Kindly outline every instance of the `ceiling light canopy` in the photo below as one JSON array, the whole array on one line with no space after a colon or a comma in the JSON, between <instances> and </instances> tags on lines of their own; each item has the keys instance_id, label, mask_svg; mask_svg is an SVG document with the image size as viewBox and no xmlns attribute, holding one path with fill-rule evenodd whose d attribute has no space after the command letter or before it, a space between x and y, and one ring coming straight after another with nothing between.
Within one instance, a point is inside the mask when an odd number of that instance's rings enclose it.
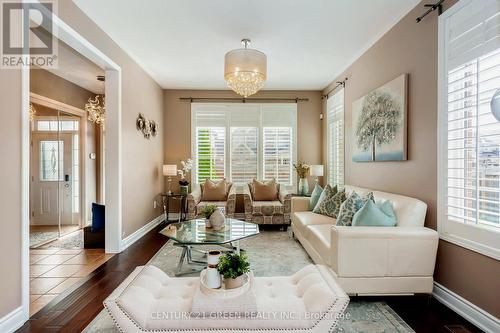
<instances>
[{"instance_id":1,"label":"ceiling light canopy","mask_svg":"<svg viewBox=\"0 0 500 333\"><path fill-rule=\"evenodd\" d=\"M257 50L248 48L251 41L248 39L243 39L241 42L244 48L230 51L225 55L225 64L224 79L226 80L228 87L240 95L246 97L254 94L262 88L267 78L267 58L265 54Z\"/></svg>"}]
</instances>

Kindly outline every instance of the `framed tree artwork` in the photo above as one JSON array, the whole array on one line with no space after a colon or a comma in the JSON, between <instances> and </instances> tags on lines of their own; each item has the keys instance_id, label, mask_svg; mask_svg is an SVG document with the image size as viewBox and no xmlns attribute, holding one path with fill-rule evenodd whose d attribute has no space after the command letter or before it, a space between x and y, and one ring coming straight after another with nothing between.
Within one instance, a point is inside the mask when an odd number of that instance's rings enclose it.
<instances>
[{"instance_id":1,"label":"framed tree artwork","mask_svg":"<svg viewBox=\"0 0 500 333\"><path fill-rule=\"evenodd\" d=\"M376 89L359 99L353 102L352 113L352 131L353 135L352 152L352 160L356 162L395 161L400 161L407 160L407 93L408 75L404 74Z\"/></svg>"}]
</instances>

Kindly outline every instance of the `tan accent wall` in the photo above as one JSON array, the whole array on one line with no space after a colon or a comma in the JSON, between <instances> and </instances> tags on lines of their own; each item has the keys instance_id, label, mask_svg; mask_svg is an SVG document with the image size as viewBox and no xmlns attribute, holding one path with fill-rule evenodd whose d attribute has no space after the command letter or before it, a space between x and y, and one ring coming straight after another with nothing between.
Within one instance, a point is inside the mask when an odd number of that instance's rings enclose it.
<instances>
[{"instance_id":1,"label":"tan accent wall","mask_svg":"<svg viewBox=\"0 0 500 333\"><path fill-rule=\"evenodd\" d=\"M165 164L177 164L180 168L180 160L184 160L191 157L191 105L190 101L182 101L178 99L181 97L201 97L220 98L237 97L239 96L228 90L203 91L199 90L164 90L164 104L165 116L164 118ZM311 164L321 164L322 159L321 126L320 114L321 112L321 92L317 91L262 91L250 97L277 98L309 98L309 102L298 102L297 123L297 155L298 159L304 160ZM178 178L174 177L172 183L172 189L178 190ZM237 207L241 212L241 202Z\"/></svg>"},{"instance_id":2,"label":"tan accent wall","mask_svg":"<svg viewBox=\"0 0 500 333\"><path fill-rule=\"evenodd\" d=\"M0 291L1 295L0 308L0 318L12 311L21 305L21 198L21 116L20 112L21 106L20 92L21 88L21 72L17 70L2 70L0 72L0 154L2 161L0 176L0 209L1 213L0 224L0 267L2 267L2 273L0 277Z\"/></svg>"},{"instance_id":3,"label":"tan accent wall","mask_svg":"<svg viewBox=\"0 0 500 333\"><path fill-rule=\"evenodd\" d=\"M163 191L163 184L159 170L164 158L162 134L163 128L163 90L127 54L71 1L58 1L58 8L60 18L120 66L122 70L122 145L123 171L123 233L122 237L126 237L162 213L161 206L153 210L153 200L159 200L158 194ZM0 292L2 296L0 304L0 318L17 308L21 305L21 183L21 75L19 70L2 70L0 72L0 131L2 164L0 198L2 214L0 240L2 251L0 251L0 265L9 272L0 276ZM143 112L149 118L157 121L159 125L159 136L150 140L145 140L135 128L135 120L139 112Z\"/></svg>"},{"instance_id":4,"label":"tan accent wall","mask_svg":"<svg viewBox=\"0 0 500 333\"><path fill-rule=\"evenodd\" d=\"M414 19L424 11L422 2L406 16L338 77L323 91L326 92L335 86L335 82L348 77L345 92L345 112L346 144L345 167L346 183L378 190L396 193L418 198L428 204L426 226L436 229L437 223L437 96L438 22L436 13L431 14L418 25ZM408 161L396 162L357 163L352 161L352 153L351 146L354 139L351 127L351 113L353 101L403 73L409 73L408 150ZM436 281L494 315L500 318L500 299L495 291L500 290L500 263L493 259L440 240L435 276ZM324 150L324 162L327 155Z\"/></svg>"}]
</instances>

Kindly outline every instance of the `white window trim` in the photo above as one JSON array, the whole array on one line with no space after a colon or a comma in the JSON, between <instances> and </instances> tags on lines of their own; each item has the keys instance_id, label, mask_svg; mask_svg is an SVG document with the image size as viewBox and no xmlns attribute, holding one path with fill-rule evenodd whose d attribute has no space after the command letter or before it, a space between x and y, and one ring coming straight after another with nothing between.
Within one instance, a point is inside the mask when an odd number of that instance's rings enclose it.
<instances>
[{"instance_id":1,"label":"white window trim","mask_svg":"<svg viewBox=\"0 0 500 333\"><path fill-rule=\"evenodd\" d=\"M500 261L500 232L490 229L485 226L479 226L450 221L446 217L446 213L447 209L446 204L447 165L446 161L447 151L447 98L447 71L445 59L446 55L445 49L446 45L446 19L455 14L465 6L469 4L472 0L461 0L439 16L438 25L438 117L437 136L438 140L437 155L437 176L438 180L437 201L437 225L440 239L444 240L495 259Z\"/></svg>"},{"instance_id":2,"label":"white window trim","mask_svg":"<svg viewBox=\"0 0 500 333\"><path fill-rule=\"evenodd\" d=\"M191 103L191 154L193 161L193 172L191 172L191 184L197 184L196 173L197 164L196 149L196 124L195 115L197 111L197 106L216 105L221 106L226 112L230 112L228 109L235 103ZM264 127L262 113L261 111L259 120L257 144L258 144L257 155L257 173L258 179L262 179L264 172L263 143L263 129ZM226 117L226 126L225 149L224 156L225 160L224 167L225 165L224 175L227 180L231 181L231 164L230 151L231 153L230 117ZM298 111L296 106L292 114L293 121L292 126L292 140L291 144L292 156L292 163L296 163L297 159L297 139L298 135L297 128L297 121ZM297 176L292 164L291 172L292 185L285 185L286 190L293 190L297 185ZM259 103L261 110L267 105L273 105L278 106L283 103ZM280 127L278 126L265 126L268 127ZM237 185L241 187L245 185Z\"/></svg>"},{"instance_id":3,"label":"white window trim","mask_svg":"<svg viewBox=\"0 0 500 333\"><path fill-rule=\"evenodd\" d=\"M330 113L331 106L328 102L331 98L333 104L333 99L336 94L340 93L344 94L346 88L342 87L339 89L327 99L326 120L326 144L327 148L326 175L327 175L326 180L328 184L332 185L332 186L337 184L331 184L330 180L334 177L330 173L331 166L330 163L330 155L332 152L333 147L330 147L331 136L332 134L330 130L330 122L332 121ZM341 99L343 100L342 107L342 115L343 121L342 121L344 140L342 168L343 168L342 176L342 180L337 185L344 185L345 181L345 96Z\"/></svg>"}]
</instances>

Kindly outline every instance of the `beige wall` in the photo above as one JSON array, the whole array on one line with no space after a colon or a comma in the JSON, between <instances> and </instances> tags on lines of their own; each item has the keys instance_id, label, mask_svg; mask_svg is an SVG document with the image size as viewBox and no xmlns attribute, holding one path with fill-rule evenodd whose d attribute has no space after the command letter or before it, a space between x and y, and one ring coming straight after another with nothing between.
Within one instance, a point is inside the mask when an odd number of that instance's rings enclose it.
<instances>
[{"instance_id":1,"label":"beige wall","mask_svg":"<svg viewBox=\"0 0 500 333\"><path fill-rule=\"evenodd\" d=\"M58 1L59 17L121 67L122 71L122 145L123 171L123 236L129 235L162 213L161 206L153 210L153 200L158 200L158 195L163 189L163 184L159 169L163 162L164 153L162 136L163 126L163 91L142 69L81 11L75 5L72 1ZM19 70L6 70L0 69L0 131L2 164L0 198L2 212L0 242L1 246L0 263L8 272L0 277L0 291L2 298L0 305L0 318L21 305L21 183L21 95L21 75ZM143 112L148 118L156 120L159 125L159 136L150 140L145 140L135 128L135 120L139 112Z\"/></svg>"},{"instance_id":2,"label":"beige wall","mask_svg":"<svg viewBox=\"0 0 500 333\"><path fill-rule=\"evenodd\" d=\"M164 120L165 164L178 164L180 167L180 160L185 160L191 156L191 106L190 101L182 101L178 99L181 97L206 97L217 98L238 97L234 92L226 90L214 91L172 90L164 90L164 102L165 116ZM321 138L320 134L321 130L321 122L320 118L321 108L321 92L317 91L262 91L250 97L281 98L309 98L309 102L298 102L297 123L297 155L298 159L304 160L312 164L321 164L322 158L321 150L322 146ZM172 183L172 188L178 189L177 179L176 177Z\"/></svg>"},{"instance_id":3,"label":"beige wall","mask_svg":"<svg viewBox=\"0 0 500 333\"><path fill-rule=\"evenodd\" d=\"M84 107L89 98L93 98L95 94L73 83L42 69L30 69L30 92L47 97L52 99L75 107L84 110ZM87 122L86 132L81 134L85 139L85 149L83 155L85 162L85 203L87 211L87 219L91 220L91 207L92 203L97 201L98 176L97 172L98 166L97 162L99 157L93 160L89 158L89 154L93 152L99 155L97 147L98 136L97 126L85 117L82 120ZM42 115L41 110L49 111L53 110L36 105L37 115Z\"/></svg>"},{"instance_id":4,"label":"beige wall","mask_svg":"<svg viewBox=\"0 0 500 333\"><path fill-rule=\"evenodd\" d=\"M0 211L2 212L0 220L0 265L3 273L0 278L0 292L2 296L0 303L0 318L21 305L21 186L21 115L19 111L21 107L20 89L21 85L21 74L19 70L0 70L0 156L2 156L2 165L0 175Z\"/></svg>"},{"instance_id":5,"label":"beige wall","mask_svg":"<svg viewBox=\"0 0 500 333\"><path fill-rule=\"evenodd\" d=\"M420 23L415 24L415 18L421 14L423 5L421 4L414 9L343 73L337 77L325 92L335 85L335 81L348 77L345 94L346 147L345 164L346 184L350 184L419 198L428 204L426 225L436 230L437 180L437 43L437 15L433 13ZM351 130L351 116L352 102L369 92L403 73L409 73L408 152L408 161L400 162L359 163L351 161L351 145L353 141L353 134ZM500 263L495 260L446 242L440 241L435 277L438 282L494 315L500 318L500 300L494 291L500 290Z\"/></svg>"}]
</instances>

